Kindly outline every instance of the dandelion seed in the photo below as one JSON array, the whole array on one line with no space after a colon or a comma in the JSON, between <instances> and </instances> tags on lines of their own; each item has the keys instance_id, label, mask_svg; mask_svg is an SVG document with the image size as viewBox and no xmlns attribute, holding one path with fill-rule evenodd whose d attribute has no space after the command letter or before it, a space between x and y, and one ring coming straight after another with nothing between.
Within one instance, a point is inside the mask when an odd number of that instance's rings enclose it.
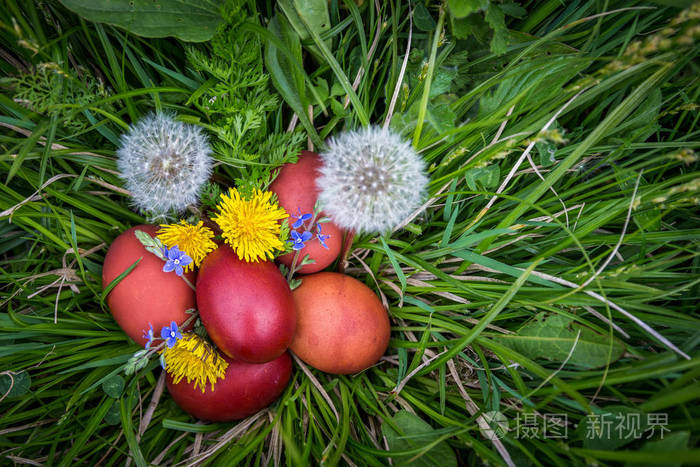
<instances>
[{"instance_id":1,"label":"dandelion seed","mask_svg":"<svg viewBox=\"0 0 700 467\"><path fill-rule=\"evenodd\" d=\"M212 230L207 227L203 226L203 222L199 221L196 225L192 225L183 220L178 224L161 224L161 228L157 232L157 237L169 248L177 246L188 254L192 258L193 262L185 266L185 272L189 272L195 266L199 267L201 263L208 253L216 249L217 245L212 240L214 234Z\"/></svg>"},{"instance_id":2,"label":"dandelion seed","mask_svg":"<svg viewBox=\"0 0 700 467\"><path fill-rule=\"evenodd\" d=\"M188 206L197 202L200 191L210 176L212 165L211 151L206 136L199 127L176 121L172 114L151 114L132 126L127 134L121 136L121 146L117 152L117 166L128 190L132 193L133 204L142 212L150 213L156 216L163 216L172 211L181 212Z\"/></svg>"},{"instance_id":3,"label":"dandelion seed","mask_svg":"<svg viewBox=\"0 0 700 467\"><path fill-rule=\"evenodd\" d=\"M221 193L221 201L218 206L219 214L211 219L221 227L223 238L232 248L240 259L249 262L274 258L274 250L284 251L284 244L280 239L281 226L277 221L289 218L287 213L275 203L271 201L272 193L254 190L248 200L242 197L237 189L231 188L228 195Z\"/></svg>"},{"instance_id":4,"label":"dandelion seed","mask_svg":"<svg viewBox=\"0 0 700 467\"><path fill-rule=\"evenodd\" d=\"M317 182L319 198L324 210L339 227L363 233L375 232L382 233L396 226L421 205L425 196L428 179L423 161L408 142L389 130L376 127L369 127L355 131L348 131L329 141L327 150L321 154L323 162Z\"/></svg>"},{"instance_id":5,"label":"dandelion seed","mask_svg":"<svg viewBox=\"0 0 700 467\"><path fill-rule=\"evenodd\" d=\"M177 384L185 377L188 383L194 382L194 388L199 387L204 394L207 384L211 384L212 392L216 382L224 377L228 363L219 353L216 349L203 338L192 332L188 332L171 347L162 349L162 357L166 364L165 369L173 377L173 382Z\"/></svg>"}]
</instances>

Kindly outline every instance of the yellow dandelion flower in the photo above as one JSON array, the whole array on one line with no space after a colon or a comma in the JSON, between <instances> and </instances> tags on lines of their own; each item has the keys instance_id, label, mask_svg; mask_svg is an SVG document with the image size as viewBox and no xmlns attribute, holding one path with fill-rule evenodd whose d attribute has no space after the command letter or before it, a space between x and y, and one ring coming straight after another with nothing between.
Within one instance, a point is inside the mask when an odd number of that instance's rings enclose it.
<instances>
[{"instance_id":1,"label":"yellow dandelion flower","mask_svg":"<svg viewBox=\"0 0 700 467\"><path fill-rule=\"evenodd\" d=\"M280 225L278 221L288 218L288 214L274 202L271 201L272 192L263 192L257 189L253 192L249 199L244 199L236 189L230 187L228 195L221 193L221 201L218 206L219 215L212 218L222 230L224 239L233 249L239 258L248 262L256 262L260 259L272 259L274 249L284 251L284 244L280 239Z\"/></svg>"},{"instance_id":2,"label":"yellow dandelion flower","mask_svg":"<svg viewBox=\"0 0 700 467\"><path fill-rule=\"evenodd\" d=\"M190 384L193 380L195 389L199 386L204 394L207 383L211 384L212 392L216 382L224 377L228 362L220 355L216 349L203 338L192 332L188 332L171 347L166 347L161 351L165 361L165 369L173 378L174 383L179 383L184 377Z\"/></svg>"},{"instance_id":3,"label":"yellow dandelion flower","mask_svg":"<svg viewBox=\"0 0 700 467\"><path fill-rule=\"evenodd\" d=\"M169 249L176 245L184 252L193 259L193 263L185 266L185 271L190 271L195 266L199 267L201 263L208 253L217 248L217 244L211 240L214 235L212 230L207 227L203 226L203 222L199 221L196 225L192 225L183 220L178 224L161 224L161 228L156 233L158 237Z\"/></svg>"}]
</instances>

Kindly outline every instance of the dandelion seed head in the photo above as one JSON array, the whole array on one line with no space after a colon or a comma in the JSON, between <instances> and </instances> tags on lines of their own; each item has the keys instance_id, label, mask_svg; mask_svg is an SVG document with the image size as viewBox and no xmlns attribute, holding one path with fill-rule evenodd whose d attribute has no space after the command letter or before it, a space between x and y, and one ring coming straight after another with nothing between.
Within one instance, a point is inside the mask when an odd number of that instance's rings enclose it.
<instances>
[{"instance_id":1,"label":"dandelion seed head","mask_svg":"<svg viewBox=\"0 0 700 467\"><path fill-rule=\"evenodd\" d=\"M390 130L377 127L369 127L354 131L347 131L330 140L326 151L320 154L323 164L316 182L319 189L319 199L325 212L340 227L360 233L384 232L395 227L409 216L424 200L428 181L424 162L409 143Z\"/></svg>"},{"instance_id":2,"label":"dandelion seed head","mask_svg":"<svg viewBox=\"0 0 700 467\"><path fill-rule=\"evenodd\" d=\"M133 203L138 210L159 217L171 212L181 212L188 206L197 202L202 188L211 174L212 166L211 150L206 136L199 127L174 120L174 115L165 113L155 113L147 116L131 127L129 132L121 136L121 145L117 152L117 166L127 188L132 194Z\"/></svg>"}]
</instances>

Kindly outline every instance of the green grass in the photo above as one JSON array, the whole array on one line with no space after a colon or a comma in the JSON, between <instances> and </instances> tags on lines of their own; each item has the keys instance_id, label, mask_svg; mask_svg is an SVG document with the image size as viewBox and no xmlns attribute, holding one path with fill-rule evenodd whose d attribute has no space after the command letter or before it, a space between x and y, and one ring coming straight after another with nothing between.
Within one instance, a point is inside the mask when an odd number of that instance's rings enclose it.
<instances>
[{"instance_id":1,"label":"green grass","mask_svg":"<svg viewBox=\"0 0 700 467\"><path fill-rule=\"evenodd\" d=\"M524 17L507 17L508 47L504 55L490 52L487 24L475 21L472 36L456 40L452 18L431 1L426 10L445 33L414 27L406 70L401 73L409 35L408 5L401 2L330 3L331 30L302 40L283 18L266 27L275 11L265 2L245 6L249 20L233 32L250 37L264 54L269 93L285 104L268 111L257 138L286 131L293 119L317 148L336 131L385 121L397 81L402 78L390 123L415 145L430 166L430 194L426 210L391 235L356 237L347 273L361 279L388 302L392 326L390 349L378 365L355 376L331 376L296 364L292 380L278 403L239 424L203 424L183 413L157 383L161 374L157 360L133 376L124 376L123 365L138 348L120 331L102 301L101 265L109 243L125 228L147 220L131 210L113 159L121 132L152 110L172 110L208 129L218 141L216 181L225 185L259 174L248 166L281 161L255 159L226 138L216 117L195 103L215 85L207 72L192 66L182 44L172 39L142 39L114 27L86 22L53 2L4 1L0 12L0 178L0 388L0 455L4 464L32 461L48 465L190 464L386 465L389 458L429 462L443 440L463 464L570 465L675 464L698 462L700 345L700 239L697 149L700 145L698 48L682 40L699 21L671 22L683 11L664 2L524 2ZM667 414L666 437L593 439L586 434L586 417L601 414ZM518 437L516 421L548 414L567 415L567 439ZM483 435L484 413L503 412L512 429L495 443ZM399 410L410 410L434 429L426 435L394 422ZM410 436L387 451L387 433L392 429ZM671 25L670 43L655 42L666 30ZM210 43L195 46L204 54L212 50ZM108 388L122 377L122 391Z\"/></svg>"}]
</instances>

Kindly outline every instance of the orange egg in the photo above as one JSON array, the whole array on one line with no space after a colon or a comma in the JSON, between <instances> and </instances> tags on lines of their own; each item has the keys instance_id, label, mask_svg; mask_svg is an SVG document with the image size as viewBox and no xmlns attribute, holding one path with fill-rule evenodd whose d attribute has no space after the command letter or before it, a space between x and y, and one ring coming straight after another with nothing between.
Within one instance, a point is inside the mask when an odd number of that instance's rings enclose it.
<instances>
[{"instance_id":1,"label":"orange egg","mask_svg":"<svg viewBox=\"0 0 700 467\"><path fill-rule=\"evenodd\" d=\"M329 373L338 374L352 374L368 368L377 362L386 351L390 336L390 326L387 313L378 297L366 285L347 275L329 272L323 272L303 277L301 285L292 292L297 308L297 330L289 349L310 366Z\"/></svg>"},{"instance_id":2,"label":"orange egg","mask_svg":"<svg viewBox=\"0 0 700 467\"><path fill-rule=\"evenodd\" d=\"M297 216L301 214L313 213L318 196L318 191L315 181L319 174L318 171L322 163L318 154L308 151L302 151L297 163L284 165L276 179L270 186L270 190L277 194L280 206L284 208L290 215ZM328 266L338 257L341 248L343 231L332 222L321 223L321 234L329 236L324 242L328 248L323 247L316 236L318 227L314 226L309 231L314 235L311 239L305 242L305 247L299 250L297 265L308 254L316 263L304 265L298 272L304 274L308 274L320 271ZM278 257L278 261L290 267L296 254L291 253ZM290 226L297 220L291 216L288 222ZM325 217L322 212L319 217ZM297 230L302 233L301 229Z\"/></svg>"},{"instance_id":3,"label":"orange egg","mask_svg":"<svg viewBox=\"0 0 700 467\"><path fill-rule=\"evenodd\" d=\"M174 321L180 325L189 317L185 310L195 308L195 292L174 272L163 272L164 261L146 250L134 234L137 229L143 231L154 237L158 226L153 225L140 225L126 230L114 240L105 257L102 274L103 289L141 257L139 264L111 290L107 297L107 304L116 321L126 334L138 343L144 345L147 340L143 335L152 324L156 338L160 335L160 330ZM195 283L195 273L193 271L184 275L191 283Z\"/></svg>"}]
</instances>

